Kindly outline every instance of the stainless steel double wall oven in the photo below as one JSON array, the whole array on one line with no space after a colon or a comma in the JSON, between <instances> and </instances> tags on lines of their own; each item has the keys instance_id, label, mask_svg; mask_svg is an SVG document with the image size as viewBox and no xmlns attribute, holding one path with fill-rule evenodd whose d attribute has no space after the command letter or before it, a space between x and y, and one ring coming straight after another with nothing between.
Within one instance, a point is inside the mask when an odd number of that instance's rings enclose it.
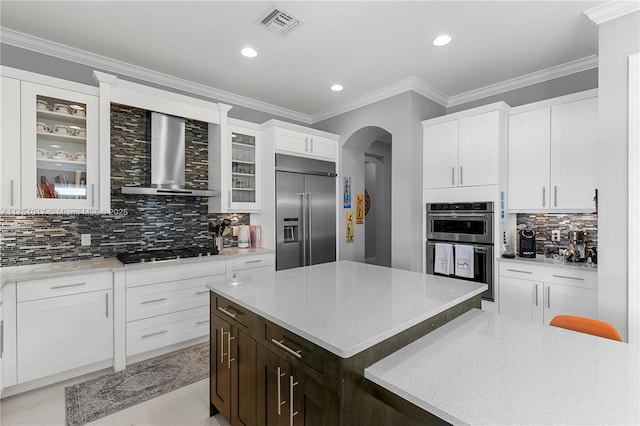
<instances>
[{"instance_id":1,"label":"stainless steel double wall oven","mask_svg":"<svg viewBox=\"0 0 640 426\"><path fill-rule=\"evenodd\" d=\"M444 243L453 245L454 255L456 245L472 245L474 252L474 271L473 278L461 278L481 283L487 284L489 288L481 294L483 299L494 301L493 271L494 263L494 230L493 226L494 214L494 207L493 202L471 202L469 203L431 203L426 206L427 238L426 247L426 270L428 274L434 274L435 249L436 243Z\"/></svg>"}]
</instances>

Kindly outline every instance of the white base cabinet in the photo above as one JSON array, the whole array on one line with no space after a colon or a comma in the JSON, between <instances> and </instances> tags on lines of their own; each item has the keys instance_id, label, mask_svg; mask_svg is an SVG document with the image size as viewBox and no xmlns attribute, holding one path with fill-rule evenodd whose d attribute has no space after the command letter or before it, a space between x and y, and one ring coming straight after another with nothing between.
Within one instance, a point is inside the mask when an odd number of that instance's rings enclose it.
<instances>
[{"instance_id":1,"label":"white base cabinet","mask_svg":"<svg viewBox=\"0 0 640 426\"><path fill-rule=\"evenodd\" d=\"M274 270L274 253L264 253L262 254L239 256L226 260L226 278L233 278L269 272Z\"/></svg>"},{"instance_id":2,"label":"white base cabinet","mask_svg":"<svg viewBox=\"0 0 640 426\"><path fill-rule=\"evenodd\" d=\"M556 315L572 315L597 319L597 276L595 271L575 270L568 268L547 267L513 262L500 262L499 291L499 313L524 321L540 322L547 325Z\"/></svg>"},{"instance_id":3,"label":"white base cabinet","mask_svg":"<svg viewBox=\"0 0 640 426\"><path fill-rule=\"evenodd\" d=\"M209 333L209 291L206 287L206 283L216 279L225 279L226 262L223 258L208 262L167 265L141 266L132 268L126 272L126 304L125 325L126 357L138 356L147 357L146 353L193 339L205 336Z\"/></svg>"},{"instance_id":4,"label":"white base cabinet","mask_svg":"<svg viewBox=\"0 0 640 426\"><path fill-rule=\"evenodd\" d=\"M112 290L107 290L19 303L17 309L18 341L18 382L25 382L113 358L113 335Z\"/></svg>"},{"instance_id":5,"label":"white base cabinet","mask_svg":"<svg viewBox=\"0 0 640 426\"><path fill-rule=\"evenodd\" d=\"M22 383L107 360L113 358L113 296L111 272L72 275L67 277L17 282L17 303L16 316L17 338L17 382Z\"/></svg>"}]
</instances>

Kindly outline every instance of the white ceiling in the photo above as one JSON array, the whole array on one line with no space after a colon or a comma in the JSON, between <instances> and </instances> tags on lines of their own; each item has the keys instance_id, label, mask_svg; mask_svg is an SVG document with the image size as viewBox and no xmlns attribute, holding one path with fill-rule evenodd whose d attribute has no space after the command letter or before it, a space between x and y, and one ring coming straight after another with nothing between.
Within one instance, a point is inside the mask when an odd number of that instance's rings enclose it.
<instances>
[{"instance_id":1,"label":"white ceiling","mask_svg":"<svg viewBox=\"0 0 640 426\"><path fill-rule=\"evenodd\" d=\"M592 64L598 48L597 27L582 12L605 2L596 1L289 1L19 1L1 0L0 24L3 28L31 35L256 100L313 117L325 116L385 88L404 82L419 83L441 103L474 90L590 57ZM257 20L274 4L303 19L305 23L284 37L259 26ZM442 32L453 36L451 44L442 48L433 47L432 40ZM239 51L248 44L259 52L253 60L242 57ZM341 83L346 89L338 93L328 90L333 83Z\"/></svg>"}]
</instances>

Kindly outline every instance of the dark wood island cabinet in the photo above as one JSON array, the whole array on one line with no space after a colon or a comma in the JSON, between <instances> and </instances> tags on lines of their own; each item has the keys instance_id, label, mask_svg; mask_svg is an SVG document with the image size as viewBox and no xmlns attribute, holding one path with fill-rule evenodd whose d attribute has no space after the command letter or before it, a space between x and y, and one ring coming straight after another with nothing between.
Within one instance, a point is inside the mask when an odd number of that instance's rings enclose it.
<instances>
[{"instance_id":1,"label":"dark wood island cabinet","mask_svg":"<svg viewBox=\"0 0 640 426\"><path fill-rule=\"evenodd\" d=\"M414 321L389 316L391 322L383 321L393 329L380 333L380 320L368 318L366 313L355 315L362 317L362 324L354 324L349 315L338 311L361 305L354 293L350 302L347 292L339 291L329 298L336 303L326 307L314 306L322 301L304 290L305 285L316 285L309 273L317 273L326 278L326 271L334 272L331 266L316 265L304 273L285 271L210 284L211 330L211 376L210 385L211 415L219 412L233 425L373 425L443 423L440 419L416 409L391 395L383 395L375 385L364 378L364 369L474 307L480 307L480 295L484 286L460 281L462 287L447 296L453 300L442 300L435 296L442 308L429 311ZM339 273L330 275L351 283L347 275L362 272L362 268L377 273L394 270L349 262L337 262ZM310 334L316 326L329 336L337 336L336 342ZM399 271L402 278L411 277L428 286L421 274ZM360 307L374 316L378 307L367 303ZM290 291L298 278L301 289L297 295ZM425 294L425 289L405 284L420 294ZM427 290L427 298L433 298L437 291ZM365 341L360 328L372 328L364 333ZM340 341L340 334L347 340Z\"/></svg>"}]
</instances>

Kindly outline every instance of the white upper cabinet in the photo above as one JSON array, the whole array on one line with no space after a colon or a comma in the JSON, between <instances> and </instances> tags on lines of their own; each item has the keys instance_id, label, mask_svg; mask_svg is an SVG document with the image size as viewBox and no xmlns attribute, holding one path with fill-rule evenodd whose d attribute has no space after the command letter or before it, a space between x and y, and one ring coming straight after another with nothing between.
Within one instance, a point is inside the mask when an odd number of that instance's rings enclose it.
<instances>
[{"instance_id":1,"label":"white upper cabinet","mask_svg":"<svg viewBox=\"0 0 640 426\"><path fill-rule=\"evenodd\" d=\"M513 115L509 117L509 148L508 152L509 160L508 182L509 188L508 206L510 210L529 209L544 209L549 207L550 145L550 134L548 130L550 126L550 117L549 108L545 108Z\"/></svg>"},{"instance_id":2,"label":"white upper cabinet","mask_svg":"<svg viewBox=\"0 0 640 426\"><path fill-rule=\"evenodd\" d=\"M552 208L585 209L593 211L595 207L593 200L597 186L597 173L596 152L598 137L598 102L597 97L551 107L551 182Z\"/></svg>"},{"instance_id":3,"label":"white upper cabinet","mask_svg":"<svg viewBox=\"0 0 640 426\"><path fill-rule=\"evenodd\" d=\"M442 123L424 128L424 161L423 165L424 171L423 178L424 184L424 188L444 188L456 186L456 172L458 160L458 120L452 120L454 121Z\"/></svg>"},{"instance_id":4,"label":"white upper cabinet","mask_svg":"<svg viewBox=\"0 0 640 426\"><path fill-rule=\"evenodd\" d=\"M275 130L275 148L276 152L325 160L335 161L337 157L337 140L332 139L307 132L294 130L287 128L277 127Z\"/></svg>"},{"instance_id":5,"label":"white upper cabinet","mask_svg":"<svg viewBox=\"0 0 640 426\"><path fill-rule=\"evenodd\" d=\"M0 179L0 207L17 212L33 209L42 212L58 212L63 209L84 210L96 210L100 208L100 169L99 100L97 88L3 67L4 72L11 75L2 77L2 123L0 157L2 168Z\"/></svg>"},{"instance_id":6,"label":"white upper cabinet","mask_svg":"<svg viewBox=\"0 0 640 426\"><path fill-rule=\"evenodd\" d=\"M590 97L525 111L509 116L509 189L508 206L510 211L595 211L594 197L597 183L595 156L598 133L598 115L597 98Z\"/></svg>"},{"instance_id":7,"label":"white upper cabinet","mask_svg":"<svg viewBox=\"0 0 640 426\"><path fill-rule=\"evenodd\" d=\"M425 189L489 185L497 185L499 181L501 146L506 145L506 114L503 109L507 104L499 103L476 109L424 121L423 172L423 185Z\"/></svg>"},{"instance_id":8,"label":"white upper cabinet","mask_svg":"<svg viewBox=\"0 0 640 426\"><path fill-rule=\"evenodd\" d=\"M21 209L21 197L20 186L21 182L20 169L21 158L20 145L20 81L2 76L0 82L0 197L0 208L7 209L11 211Z\"/></svg>"},{"instance_id":9,"label":"white upper cabinet","mask_svg":"<svg viewBox=\"0 0 640 426\"><path fill-rule=\"evenodd\" d=\"M233 119L229 119L229 124L222 133L224 136L213 138L210 147L213 154L212 158L216 168L212 168L210 179L214 188L220 192L220 197L209 198L209 211L213 213L244 212L256 212L261 210L262 182L262 157L261 134L260 128L256 124Z\"/></svg>"}]
</instances>

